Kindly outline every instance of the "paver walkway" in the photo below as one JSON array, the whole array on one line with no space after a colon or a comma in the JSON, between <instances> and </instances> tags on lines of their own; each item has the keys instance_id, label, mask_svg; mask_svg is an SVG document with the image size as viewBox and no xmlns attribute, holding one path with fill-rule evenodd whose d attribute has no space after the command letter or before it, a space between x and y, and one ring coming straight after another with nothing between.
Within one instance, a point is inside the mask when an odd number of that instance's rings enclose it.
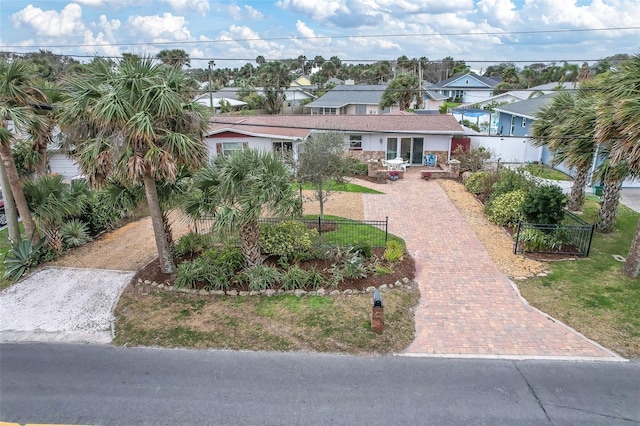
<instances>
[{"instance_id":1,"label":"paver walkway","mask_svg":"<svg viewBox=\"0 0 640 426\"><path fill-rule=\"evenodd\" d=\"M389 231L403 238L416 263L416 278L421 294L420 302L415 314L416 338L406 353L435 356L456 355L531 357L619 358L613 353L523 302L509 279L496 268L483 245L436 181L425 181L420 179L418 170L410 170L403 180L384 185L366 184L385 193L385 195L364 195L364 219L378 219L389 216Z\"/></svg>"}]
</instances>

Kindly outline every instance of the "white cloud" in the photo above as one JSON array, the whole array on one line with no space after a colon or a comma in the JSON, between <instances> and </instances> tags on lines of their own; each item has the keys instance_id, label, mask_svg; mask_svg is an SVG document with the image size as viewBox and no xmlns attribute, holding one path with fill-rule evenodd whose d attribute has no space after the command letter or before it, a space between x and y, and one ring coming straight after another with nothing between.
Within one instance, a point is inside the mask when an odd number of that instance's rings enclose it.
<instances>
[{"instance_id":1,"label":"white cloud","mask_svg":"<svg viewBox=\"0 0 640 426\"><path fill-rule=\"evenodd\" d=\"M299 20L296 23L296 29L298 33L300 36L308 38L313 38L317 37L315 32L310 28L303 22Z\"/></svg>"},{"instance_id":2,"label":"white cloud","mask_svg":"<svg viewBox=\"0 0 640 426\"><path fill-rule=\"evenodd\" d=\"M517 23L520 21L518 12L516 10L516 6L509 0L483 0L477 3L478 16L493 25L502 26L509 26Z\"/></svg>"},{"instance_id":3,"label":"white cloud","mask_svg":"<svg viewBox=\"0 0 640 426\"><path fill-rule=\"evenodd\" d=\"M276 5L286 10L290 9L294 11L299 12L312 17L316 20L321 21L325 20L331 16L335 16L341 13L347 14L351 13L344 0L315 1L301 0L278 0Z\"/></svg>"},{"instance_id":4,"label":"white cloud","mask_svg":"<svg viewBox=\"0 0 640 426\"><path fill-rule=\"evenodd\" d=\"M260 20L264 19L264 15L259 11L249 5L244 5L245 11L246 9L246 14L250 19L255 20Z\"/></svg>"},{"instance_id":5,"label":"white cloud","mask_svg":"<svg viewBox=\"0 0 640 426\"><path fill-rule=\"evenodd\" d=\"M11 16L14 26L18 28L23 25L31 27L37 35L44 36L54 36L70 35L84 30L84 26L82 22L82 8L77 4L72 3L67 5L59 12L52 10L45 11L39 8L29 5L25 8Z\"/></svg>"},{"instance_id":6,"label":"white cloud","mask_svg":"<svg viewBox=\"0 0 640 426\"><path fill-rule=\"evenodd\" d=\"M186 19L181 16L175 16L170 13L165 13L161 16L157 15L147 16L132 16L127 19L127 29L134 35L141 34L145 34L157 39L169 40L182 41L188 41L191 37L190 32L186 25Z\"/></svg>"},{"instance_id":7,"label":"white cloud","mask_svg":"<svg viewBox=\"0 0 640 426\"><path fill-rule=\"evenodd\" d=\"M168 4L175 10L179 12L195 11L203 15L206 15L210 8L209 1L207 0L160 0L163 2Z\"/></svg>"}]
</instances>

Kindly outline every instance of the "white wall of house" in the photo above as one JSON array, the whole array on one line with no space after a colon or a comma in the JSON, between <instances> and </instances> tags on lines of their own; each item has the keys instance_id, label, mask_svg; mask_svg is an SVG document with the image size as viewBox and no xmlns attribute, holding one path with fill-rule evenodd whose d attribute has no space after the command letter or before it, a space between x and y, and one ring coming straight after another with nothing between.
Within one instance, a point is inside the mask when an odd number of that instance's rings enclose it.
<instances>
[{"instance_id":1,"label":"white wall of house","mask_svg":"<svg viewBox=\"0 0 640 426\"><path fill-rule=\"evenodd\" d=\"M470 135L471 143L471 148L484 147L494 154L492 160L496 162L499 157L501 162L510 163L516 163L537 162L541 160L542 152L542 147L534 147L528 138L508 138L493 136Z\"/></svg>"},{"instance_id":2,"label":"white wall of house","mask_svg":"<svg viewBox=\"0 0 640 426\"><path fill-rule=\"evenodd\" d=\"M217 144L222 143L223 150L242 149L243 145L250 149L256 149L262 151L272 151L273 147L272 138L247 136L242 137L207 137L205 140L209 150L209 155L211 159L217 155Z\"/></svg>"},{"instance_id":3,"label":"white wall of house","mask_svg":"<svg viewBox=\"0 0 640 426\"><path fill-rule=\"evenodd\" d=\"M376 104L360 105L352 104L346 105L346 115L377 115L383 113L394 112L399 111L399 107L397 105L393 105L383 112L381 112L380 106ZM359 113L364 109L364 114Z\"/></svg>"},{"instance_id":4,"label":"white wall of house","mask_svg":"<svg viewBox=\"0 0 640 426\"><path fill-rule=\"evenodd\" d=\"M48 151L50 171L55 174L61 175L65 179L69 179L79 175L80 174L80 170L76 162L65 155L61 152L57 151Z\"/></svg>"}]
</instances>

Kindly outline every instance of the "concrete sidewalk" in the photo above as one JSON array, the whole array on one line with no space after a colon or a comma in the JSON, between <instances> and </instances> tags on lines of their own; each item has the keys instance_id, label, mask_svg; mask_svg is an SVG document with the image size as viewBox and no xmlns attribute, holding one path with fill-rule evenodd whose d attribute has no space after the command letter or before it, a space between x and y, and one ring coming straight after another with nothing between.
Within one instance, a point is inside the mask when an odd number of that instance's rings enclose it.
<instances>
[{"instance_id":1,"label":"concrete sidewalk","mask_svg":"<svg viewBox=\"0 0 640 426\"><path fill-rule=\"evenodd\" d=\"M496 268L483 245L436 181L422 181L416 171L410 170L403 179L388 185L367 185L386 193L382 195L364 194L365 220L389 216L389 231L403 238L416 263L416 277L421 293L421 299L415 313L416 338L407 351L408 355L477 357L582 359L621 360L616 354L589 340L575 331L525 303L512 282Z\"/></svg>"}]
</instances>

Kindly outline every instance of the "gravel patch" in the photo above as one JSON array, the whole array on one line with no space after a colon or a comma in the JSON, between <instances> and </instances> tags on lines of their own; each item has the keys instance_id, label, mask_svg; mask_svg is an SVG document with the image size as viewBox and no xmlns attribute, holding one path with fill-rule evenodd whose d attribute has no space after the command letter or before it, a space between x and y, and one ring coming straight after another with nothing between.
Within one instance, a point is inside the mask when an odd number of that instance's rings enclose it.
<instances>
[{"instance_id":1,"label":"gravel patch","mask_svg":"<svg viewBox=\"0 0 640 426\"><path fill-rule=\"evenodd\" d=\"M0 292L0 341L52 341L109 343L112 337L113 311L120 295L135 273L122 271L50 267L37 270L18 283Z\"/></svg>"}]
</instances>

